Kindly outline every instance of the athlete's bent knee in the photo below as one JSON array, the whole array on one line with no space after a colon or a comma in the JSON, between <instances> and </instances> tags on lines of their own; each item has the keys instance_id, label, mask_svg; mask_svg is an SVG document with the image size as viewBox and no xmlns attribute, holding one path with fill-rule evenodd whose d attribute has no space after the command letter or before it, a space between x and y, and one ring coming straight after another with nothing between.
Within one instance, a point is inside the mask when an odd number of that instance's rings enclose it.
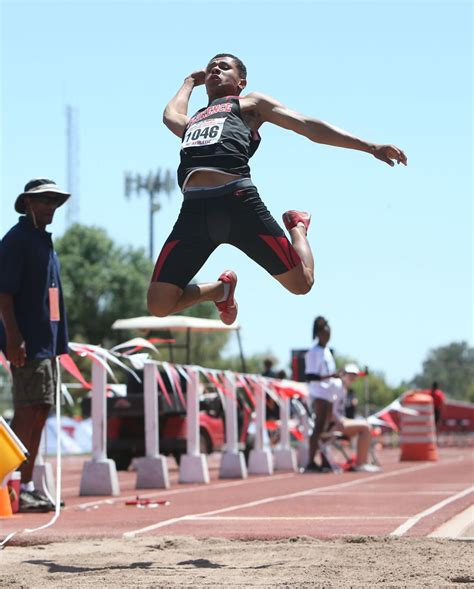
<instances>
[{"instance_id":1,"label":"athlete's bent knee","mask_svg":"<svg viewBox=\"0 0 474 589\"><path fill-rule=\"evenodd\" d=\"M149 289L147 299L147 307L150 314L157 317L165 317L169 315L173 310L175 306L175 301L171 301L167 300L163 297L157 296L158 293L152 291L151 293Z\"/></svg>"},{"instance_id":2,"label":"athlete's bent knee","mask_svg":"<svg viewBox=\"0 0 474 589\"><path fill-rule=\"evenodd\" d=\"M169 315L170 314L170 310L168 306L163 306L158 303L159 302L153 301L149 301L147 306L148 308L148 312L152 315L158 317L165 317Z\"/></svg>"},{"instance_id":3,"label":"athlete's bent knee","mask_svg":"<svg viewBox=\"0 0 474 589\"><path fill-rule=\"evenodd\" d=\"M304 295L310 292L314 283L314 278L312 277L305 277L306 279L299 282L295 285L293 287L290 291L294 294L300 295Z\"/></svg>"}]
</instances>

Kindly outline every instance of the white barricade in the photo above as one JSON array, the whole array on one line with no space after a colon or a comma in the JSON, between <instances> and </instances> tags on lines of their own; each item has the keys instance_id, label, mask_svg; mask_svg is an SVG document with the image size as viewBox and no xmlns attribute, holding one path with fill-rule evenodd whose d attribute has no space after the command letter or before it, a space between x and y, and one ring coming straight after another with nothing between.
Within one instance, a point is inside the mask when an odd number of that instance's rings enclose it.
<instances>
[{"instance_id":1,"label":"white barricade","mask_svg":"<svg viewBox=\"0 0 474 589\"><path fill-rule=\"evenodd\" d=\"M256 396L256 422L255 447L251 451L249 457L248 470L249 474L273 474L273 465L271 451L266 447L264 447L264 435L266 414L265 397L265 392L261 383L257 383L255 388Z\"/></svg>"},{"instance_id":2,"label":"white barricade","mask_svg":"<svg viewBox=\"0 0 474 589\"><path fill-rule=\"evenodd\" d=\"M237 407L237 400L235 380L235 375L230 372L225 373L226 387L227 394L225 398L225 418L226 448L221 457L219 474L219 478L247 478L247 471L244 454L238 450L238 430Z\"/></svg>"},{"instance_id":3,"label":"white barricade","mask_svg":"<svg viewBox=\"0 0 474 589\"><path fill-rule=\"evenodd\" d=\"M56 496L55 489L56 487L54 474L52 464L44 461L43 455L40 449L37 455L33 470L33 481L35 489L43 492L46 496L51 497L52 501L55 502Z\"/></svg>"},{"instance_id":4,"label":"white barricade","mask_svg":"<svg viewBox=\"0 0 474 589\"><path fill-rule=\"evenodd\" d=\"M297 466L296 459L296 453L290 446L290 433L289 429L290 409L290 400L287 396L283 395L280 398L280 442L278 447L274 451L274 466L275 470L296 471Z\"/></svg>"},{"instance_id":5,"label":"white barricade","mask_svg":"<svg viewBox=\"0 0 474 589\"><path fill-rule=\"evenodd\" d=\"M106 388L107 380L105 367L97 361L92 361L92 401L91 405L93 449L91 460L84 463L80 486L80 496L91 495L98 496L119 495L120 491L115 461L107 458L106 446L107 426L107 392Z\"/></svg>"},{"instance_id":6,"label":"white barricade","mask_svg":"<svg viewBox=\"0 0 474 589\"><path fill-rule=\"evenodd\" d=\"M137 470L136 489L157 488L167 488L170 486L169 482L168 465L165 457L159 454L159 412L157 382L157 367L155 362L147 361L144 366L144 410L145 432L145 456L136 460Z\"/></svg>"},{"instance_id":7,"label":"white barricade","mask_svg":"<svg viewBox=\"0 0 474 589\"><path fill-rule=\"evenodd\" d=\"M206 456L200 453L199 403L199 373L197 369L192 369L189 374L190 378L187 384L187 453L181 457L179 472L179 483L209 483L210 481L207 459Z\"/></svg>"},{"instance_id":8,"label":"white barricade","mask_svg":"<svg viewBox=\"0 0 474 589\"><path fill-rule=\"evenodd\" d=\"M300 414L300 421L302 425L303 432L303 440L300 444L298 448L298 467L305 468L309 464L310 460L310 445L309 443L312 432L310 426L310 422L308 414L305 411Z\"/></svg>"}]
</instances>

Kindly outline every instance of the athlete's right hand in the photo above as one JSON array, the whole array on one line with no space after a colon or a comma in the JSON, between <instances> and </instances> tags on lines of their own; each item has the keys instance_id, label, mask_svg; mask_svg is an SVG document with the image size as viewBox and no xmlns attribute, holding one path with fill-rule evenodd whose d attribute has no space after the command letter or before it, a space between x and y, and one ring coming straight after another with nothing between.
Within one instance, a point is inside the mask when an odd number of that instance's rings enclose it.
<instances>
[{"instance_id":1,"label":"athlete's right hand","mask_svg":"<svg viewBox=\"0 0 474 589\"><path fill-rule=\"evenodd\" d=\"M17 333L7 333L7 357L11 364L16 367L21 367L25 365L26 359L26 349L24 340L20 333L16 332Z\"/></svg>"},{"instance_id":2,"label":"athlete's right hand","mask_svg":"<svg viewBox=\"0 0 474 589\"><path fill-rule=\"evenodd\" d=\"M205 81L206 70L203 68L192 73L187 77L190 78L194 81L194 85L196 86L203 85Z\"/></svg>"}]
</instances>

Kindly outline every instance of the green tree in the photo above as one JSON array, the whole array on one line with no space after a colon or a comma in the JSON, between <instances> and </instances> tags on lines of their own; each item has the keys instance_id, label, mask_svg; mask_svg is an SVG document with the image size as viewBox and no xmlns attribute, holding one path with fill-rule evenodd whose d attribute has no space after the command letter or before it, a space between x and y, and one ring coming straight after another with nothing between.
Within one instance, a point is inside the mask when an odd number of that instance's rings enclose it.
<instances>
[{"instance_id":1,"label":"green tree","mask_svg":"<svg viewBox=\"0 0 474 589\"><path fill-rule=\"evenodd\" d=\"M81 341L108 346L123 340L128 334L111 330L111 325L116 319L143 315L147 315L146 294L153 267L151 262L146 256L144 250L117 246L102 228L74 224L56 243L56 249L61 262L61 272L71 341Z\"/></svg>"},{"instance_id":2,"label":"green tree","mask_svg":"<svg viewBox=\"0 0 474 589\"><path fill-rule=\"evenodd\" d=\"M419 388L431 388L433 382L437 382L439 387L446 392L452 397L461 400L474 400L474 348L470 347L465 341L460 342L456 342L430 350L426 359L423 363L423 369L421 374L415 376L413 380L413 385Z\"/></svg>"}]
</instances>

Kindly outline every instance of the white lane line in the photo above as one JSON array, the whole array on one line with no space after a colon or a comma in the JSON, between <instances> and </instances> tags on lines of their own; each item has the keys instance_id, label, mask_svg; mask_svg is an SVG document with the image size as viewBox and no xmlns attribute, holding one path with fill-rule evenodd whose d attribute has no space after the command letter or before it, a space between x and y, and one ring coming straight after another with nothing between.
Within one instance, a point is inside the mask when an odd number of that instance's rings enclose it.
<instances>
[{"instance_id":1,"label":"white lane line","mask_svg":"<svg viewBox=\"0 0 474 589\"><path fill-rule=\"evenodd\" d=\"M345 488L349 488L370 482L393 477L422 470L436 466L436 463L431 463L404 468L388 473L379 474L360 478L343 483L322 487L318 487L306 490L279 496L274 496L241 504L238 504L216 510L200 513L187 515L162 521L139 529L124 533L123 537L129 539L141 534L171 525L179 522L192 520L197 517L209 516L245 508L253 507L278 501L300 497L314 495L326 491ZM452 461L457 463L457 460Z\"/></svg>"},{"instance_id":2,"label":"white lane line","mask_svg":"<svg viewBox=\"0 0 474 589\"><path fill-rule=\"evenodd\" d=\"M253 483L273 482L275 480L279 480L293 477L295 473L285 473L287 474L273 475L270 477L253 478L223 483L219 483L208 485L191 486L181 489L157 490L147 493L143 493L141 489L136 489L132 495L120 497L116 497L110 496L110 498L71 505L72 509L83 509L97 505L119 503L131 499L135 499L137 495L141 498L150 498L158 496L159 498L201 491L207 492L211 489L221 489L246 485Z\"/></svg>"},{"instance_id":3,"label":"white lane line","mask_svg":"<svg viewBox=\"0 0 474 589\"><path fill-rule=\"evenodd\" d=\"M474 505L470 505L469 507L446 522L444 523L427 536L429 537L454 539L461 538L465 539L469 537L467 534L474 525Z\"/></svg>"},{"instance_id":4,"label":"white lane line","mask_svg":"<svg viewBox=\"0 0 474 589\"><path fill-rule=\"evenodd\" d=\"M406 519L407 516L393 516L389 515L387 516L259 516L255 517L251 516L194 516L192 521L207 521L211 520L228 521L252 521L285 520L292 521L296 520L309 521L318 520L327 521L333 520L337 521L360 520L401 520Z\"/></svg>"},{"instance_id":5,"label":"white lane line","mask_svg":"<svg viewBox=\"0 0 474 589\"><path fill-rule=\"evenodd\" d=\"M470 493L474 492L474 486L471 486L456 494L411 517L389 535L394 536L402 536L422 519L434 513L449 504L457 500L462 498Z\"/></svg>"},{"instance_id":6,"label":"white lane line","mask_svg":"<svg viewBox=\"0 0 474 589\"><path fill-rule=\"evenodd\" d=\"M447 495L448 496L452 495L452 491L397 491L377 491L377 495L380 496L384 495L389 496L415 496L419 495L422 496L426 495L431 496ZM342 497L346 495L346 491L333 491L335 492L319 493L317 495L324 496L340 496ZM372 491L358 491L358 496L365 495L372 495L375 493Z\"/></svg>"},{"instance_id":7,"label":"white lane line","mask_svg":"<svg viewBox=\"0 0 474 589\"><path fill-rule=\"evenodd\" d=\"M197 491L205 491L209 489L216 489L251 484L255 482L272 482L281 479L290 478L300 474L292 472L278 475L255 477L242 480L223 483L221 484L217 483L213 485L203 485L199 487L193 486L182 489L173 489L160 491L159 489L149 493L142 493L138 489L132 494L127 496L115 498L111 495L106 499L96 500L72 505L71 508L76 509L83 509L97 505L108 504L113 504L121 502L122 500L135 499L138 495L142 498L146 498L159 497L192 492ZM446 461L446 464L465 460L465 456L458 456Z\"/></svg>"}]
</instances>

